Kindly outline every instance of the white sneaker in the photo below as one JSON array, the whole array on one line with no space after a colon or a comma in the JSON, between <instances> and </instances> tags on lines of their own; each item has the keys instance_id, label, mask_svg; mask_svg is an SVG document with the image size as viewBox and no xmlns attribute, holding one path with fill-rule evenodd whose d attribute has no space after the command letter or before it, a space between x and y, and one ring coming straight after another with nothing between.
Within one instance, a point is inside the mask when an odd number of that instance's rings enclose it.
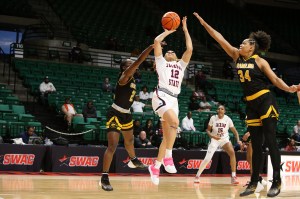
<instances>
[{"instance_id":1,"label":"white sneaker","mask_svg":"<svg viewBox=\"0 0 300 199\"><path fill-rule=\"evenodd\" d=\"M260 193L264 188L263 184L260 182L259 183L258 181L257 186L255 190L255 193Z\"/></svg>"},{"instance_id":2,"label":"white sneaker","mask_svg":"<svg viewBox=\"0 0 300 199\"><path fill-rule=\"evenodd\" d=\"M171 157L169 158L163 158L162 163L164 166L165 170L169 173L177 173L177 171L174 165L173 158Z\"/></svg>"},{"instance_id":3,"label":"white sneaker","mask_svg":"<svg viewBox=\"0 0 300 199\"><path fill-rule=\"evenodd\" d=\"M136 166L132 163L131 159L127 164L129 168L136 168Z\"/></svg>"},{"instance_id":4,"label":"white sneaker","mask_svg":"<svg viewBox=\"0 0 300 199\"><path fill-rule=\"evenodd\" d=\"M255 190L255 193L260 193L264 188L267 184L267 180L266 182L260 175L259 180L259 182L258 180L257 186Z\"/></svg>"},{"instance_id":5,"label":"white sneaker","mask_svg":"<svg viewBox=\"0 0 300 199\"><path fill-rule=\"evenodd\" d=\"M232 177L231 178L231 184L235 185L239 184L239 183L236 176Z\"/></svg>"},{"instance_id":6,"label":"white sneaker","mask_svg":"<svg viewBox=\"0 0 300 199\"><path fill-rule=\"evenodd\" d=\"M264 187L265 186L267 185L267 181L262 178L261 183Z\"/></svg>"},{"instance_id":7,"label":"white sneaker","mask_svg":"<svg viewBox=\"0 0 300 199\"><path fill-rule=\"evenodd\" d=\"M199 176L195 176L194 181L194 183L200 183L200 177Z\"/></svg>"}]
</instances>

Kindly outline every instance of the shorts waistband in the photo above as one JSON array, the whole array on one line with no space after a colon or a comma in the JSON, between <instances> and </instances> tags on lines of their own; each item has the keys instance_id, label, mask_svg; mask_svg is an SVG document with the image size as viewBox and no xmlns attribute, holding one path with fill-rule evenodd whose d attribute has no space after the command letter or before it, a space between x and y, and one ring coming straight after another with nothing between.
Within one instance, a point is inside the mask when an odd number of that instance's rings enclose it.
<instances>
[{"instance_id":1,"label":"shorts waistband","mask_svg":"<svg viewBox=\"0 0 300 199\"><path fill-rule=\"evenodd\" d=\"M130 109L125 109L119 106L114 103L113 102L112 107L122 113L130 113Z\"/></svg>"},{"instance_id":2,"label":"shorts waistband","mask_svg":"<svg viewBox=\"0 0 300 199\"><path fill-rule=\"evenodd\" d=\"M266 93L270 92L270 90L266 89L259 91L256 93L252 95L248 96L245 97L246 101L250 101L255 99L261 96Z\"/></svg>"},{"instance_id":3,"label":"shorts waistband","mask_svg":"<svg viewBox=\"0 0 300 199\"><path fill-rule=\"evenodd\" d=\"M176 98L178 97L178 94L174 94L174 93L165 88L158 88L160 87L156 88L160 91L164 92L169 95Z\"/></svg>"}]
</instances>

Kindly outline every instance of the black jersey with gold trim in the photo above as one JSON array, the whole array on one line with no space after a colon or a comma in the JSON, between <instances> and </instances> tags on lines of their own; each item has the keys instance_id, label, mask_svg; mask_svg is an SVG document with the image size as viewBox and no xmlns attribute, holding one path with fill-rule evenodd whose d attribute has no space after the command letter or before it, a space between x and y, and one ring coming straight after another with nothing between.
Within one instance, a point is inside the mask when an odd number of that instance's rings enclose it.
<instances>
[{"instance_id":1,"label":"black jersey with gold trim","mask_svg":"<svg viewBox=\"0 0 300 199\"><path fill-rule=\"evenodd\" d=\"M121 84L120 85L119 80L116 86L114 103L120 107L124 109L130 109L133 103L136 92L136 87L135 80L133 77L125 84Z\"/></svg>"},{"instance_id":2,"label":"black jersey with gold trim","mask_svg":"<svg viewBox=\"0 0 300 199\"><path fill-rule=\"evenodd\" d=\"M238 58L236 63L237 71L242 88L245 96L249 96L254 94L261 90L266 89L268 89L269 85L269 84L268 80L264 74L260 69L254 59L258 57L258 55L254 55L252 56L246 60L244 58L240 57Z\"/></svg>"}]
</instances>

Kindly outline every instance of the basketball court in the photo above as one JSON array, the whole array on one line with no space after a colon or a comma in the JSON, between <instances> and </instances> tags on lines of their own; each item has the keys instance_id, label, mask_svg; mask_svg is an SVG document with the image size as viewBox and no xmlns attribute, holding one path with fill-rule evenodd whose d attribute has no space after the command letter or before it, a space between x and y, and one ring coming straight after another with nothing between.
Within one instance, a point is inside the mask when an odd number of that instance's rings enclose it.
<instances>
[{"instance_id":1,"label":"basketball court","mask_svg":"<svg viewBox=\"0 0 300 199\"><path fill-rule=\"evenodd\" d=\"M133 199L138 198L144 199L163 198L190 198L212 198L216 199L235 198L240 198L239 193L246 188L242 187L249 181L249 176L237 176L241 184L236 186L230 184L230 175L204 175L201 179L201 184L194 184L193 179L194 175L165 175L161 176L159 186L153 185L148 175L135 175L125 174L127 175L111 174L110 179L111 183L115 190L111 192L103 191L98 184L100 178L99 174L86 174L82 175L76 174L66 174L60 173L51 174L42 173L38 175L34 173L22 173L6 174L2 173L0 177L0 199L73 199L78 198L82 199L117 198L129 198ZM283 181L281 194L275 198L285 198L294 199L299 198L300 192L300 175L288 176L283 177ZM253 194L245 198L266 198L267 192L265 188L260 194ZM268 181L268 189L272 183Z\"/></svg>"}]
</instances>

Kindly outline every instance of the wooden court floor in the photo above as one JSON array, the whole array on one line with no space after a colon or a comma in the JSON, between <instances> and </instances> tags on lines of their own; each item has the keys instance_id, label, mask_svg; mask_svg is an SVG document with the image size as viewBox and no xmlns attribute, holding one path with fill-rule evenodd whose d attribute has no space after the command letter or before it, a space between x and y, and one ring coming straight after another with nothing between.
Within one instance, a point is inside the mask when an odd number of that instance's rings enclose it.
<instances>
[{"instance_id":1,"label":"wooden court floor","mask_svg":"<svg viewBox=\"0 0 300 199\"><path fill-rule=\"evenodd\" d=\"M0 199L97 199L102 198L109 199L113 198L122 199L126 198L133 199L156 199L160 198L181 199L199 199L203 198L214 199L240 198L239 193L244 189L243 185L249 180L249 176L237 176L241 184L236 186L231 185L229 176L222 176L206 175L201 178L201 184L193 184L193 175L175 175L161 176L160 181L160 185L156 186L151 183L149 176L143 175L116 175L110 176L111 183L115 190L111 192L104 192L98 184L99 176L93 175L78 176L64 175L13 175L0 173ZM300 175L295 176L287 176L283 178L283 182L281 194L275 198L282 198L295 199L300 197ZM259 194L253 194L245 198L266 198L266 189ZM271 183L269 181L268 189Z\"/></svg>"}]
</instances>

